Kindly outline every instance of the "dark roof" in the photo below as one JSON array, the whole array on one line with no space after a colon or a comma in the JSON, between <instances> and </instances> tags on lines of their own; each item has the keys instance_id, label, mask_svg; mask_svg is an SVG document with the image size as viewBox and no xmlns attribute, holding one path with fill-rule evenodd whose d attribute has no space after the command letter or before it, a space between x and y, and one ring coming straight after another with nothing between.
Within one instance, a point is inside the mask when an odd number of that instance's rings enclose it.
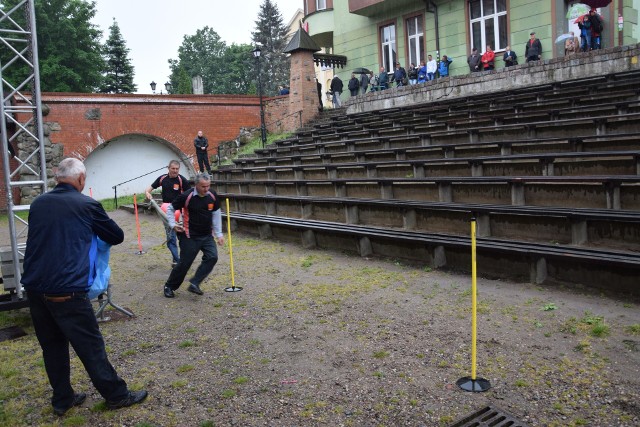
<instances>
[{"instance_id":1,"label":"dark roof","mask_svg":"<svg viewBox=\"0 0 640 427\"><path fill-rule=\"evenodd\" d=\"M315 42L308 34L308 33L301 28L300 27L296 33L293 36L288 44L285 48L283 52L286 53L291 53L302 50L305 51L317 52L321 50L321 49Z\"/></svg>"}]
</instances>

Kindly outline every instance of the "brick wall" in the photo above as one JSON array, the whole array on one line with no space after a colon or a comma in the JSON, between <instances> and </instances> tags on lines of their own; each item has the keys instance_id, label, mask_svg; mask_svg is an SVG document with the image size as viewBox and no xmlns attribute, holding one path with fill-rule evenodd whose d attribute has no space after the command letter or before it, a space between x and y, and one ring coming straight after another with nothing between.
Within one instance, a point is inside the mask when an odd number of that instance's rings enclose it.
<instances>
[{"instance_id":1,"label":"brick wall","mask_svg":"<svg viewBox=\"0 0 640 427\"><path fill-rule=\"evenodd\" d=\"M194 154L193 140L198 130L202 130L209 140L210 151L214 151L219 142L235 138L241 127L251 127L258 126L260 121L259 108L259 100L254 96L178 95L162 96L44 93L41 101L50 107L50 112L44 122L54 123L57 130L51 133L52 143L64 144L64 155L84 159L101 143L126 134L137 134L150 135L164 139L173 144L187 155Z\"/></svg>"}]
</instances>

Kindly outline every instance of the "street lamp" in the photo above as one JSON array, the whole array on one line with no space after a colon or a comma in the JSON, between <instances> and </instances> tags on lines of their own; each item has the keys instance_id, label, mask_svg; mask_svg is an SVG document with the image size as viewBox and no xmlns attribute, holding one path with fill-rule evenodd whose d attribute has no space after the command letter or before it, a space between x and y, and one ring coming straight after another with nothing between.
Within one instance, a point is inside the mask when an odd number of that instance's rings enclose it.
<instances>
[{"instance_id":1,"label":"street lamp","mask_svg":"<svg viewBox=\"0 0 640 427\"><path fill-rule=\"evenodd\" d=\"M260 102L260 107L261 129L261 136L262 148L266 147L265 146L266 140L266 132L264 116L263 97L263 91L261 79L260 61L261 51L258 45L252 52L254 57L256 58L258 74L258 79Z\"/></svg>"},{"instance_id":2,"label":"street lamp","mask_svg":"<svg viewBox=\"0 0 640 427\"><path fill-rule=\"evenodd\" d=\"M152 90L153 93L155 94L156 87L157 85L155 81L152 81L150 84L150 86Z\"/></svg>"},{"instance_id":3,"label":"street lamp","mask_svg":"<svg viewBox=\"0 0 640 427\"><path fill-rule=\"evenodd\" d=\"M172 89L172 84L168 81L164 84L167 94L170 94Z\"/></svg>"}]
</instances>

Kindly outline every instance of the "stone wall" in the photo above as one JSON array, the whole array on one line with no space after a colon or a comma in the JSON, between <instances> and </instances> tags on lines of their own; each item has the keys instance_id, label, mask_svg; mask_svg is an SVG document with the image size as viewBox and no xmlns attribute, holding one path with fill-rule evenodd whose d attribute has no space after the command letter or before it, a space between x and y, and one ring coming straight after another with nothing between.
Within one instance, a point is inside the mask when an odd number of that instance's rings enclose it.
<instances>
[{"instance_id":1,"label":"stone wall","mask_svg":"<svg viewBox=\"0 0 640 427\"><path fill-rule=\"evenodd\" d=\"M624 46L577 54L572 56L521 64L510 68L502 68L498 70L448 77L417 85L390 89L380 92L372 92L349 99L344 102L348 113L363 112L433 102L440 100L477 95L513 89L519 89L535 85L543 85L562 81L585 78L599 75L629 71L640 70L640 44L636 45Z\"/></svg>"}]
</instances>

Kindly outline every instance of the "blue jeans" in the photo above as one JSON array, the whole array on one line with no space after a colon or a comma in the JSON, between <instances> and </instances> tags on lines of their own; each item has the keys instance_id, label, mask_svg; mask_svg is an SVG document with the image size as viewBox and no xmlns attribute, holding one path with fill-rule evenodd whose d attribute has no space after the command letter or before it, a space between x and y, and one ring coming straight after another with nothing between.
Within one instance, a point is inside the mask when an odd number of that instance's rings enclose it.
<instances>
[{"instance_id":1,"label":"blue jeans","mask_svg":"<svg viewBox=\"0 0 640 427\"><path fill-rule=\"evenodd\" d=\"M69 343L83 364L93 384L101 395L108 401L118 401L126 398L129 392L125 381L120 378L108 360L103 339L91 304L86 294L76 293L66 301L56 302L46 300L43 294L28 291L27 295L35 331L42 350L45 368L53 391L51 402L54 408L66 409L72 406L74 392L70 380L70 366Z\"/></svg>"},{"instance_id":2,"label":"blue jeans","mask_svg":"<svg viewBox=\"0 0 640 427\"><path fill-rule=\"evenodd\" d=\"M431 81L435 79L435 73L428 72L427 75L427 81Z\"/></svg>"},{"instance_id":3,"label":"blue jeans","mask_svg":"<svg viewBox=\"0 0 640 427\"><path fill-rule=\"evenodd\" d=\"M173 262L176 263L178 262L180 258L178 250L176 233L174 229L170 227L165 226L166 238L167 247L172 254Z\"/></svg>"},{"instance_id":4,"label":"blue jeans","mask_svg":"<svg viewBox=\"0 0 640 427\"><path fill-rule=\"evenodd\" d=\"M180 287L196 257L201 250L203 254L202 260L194 275L188 282L199 286L207 277L210 274L218 260L217 250L215 242L211 235L195 237L187 237L182 232L179 236L180 248L180 259L178 263L172 270L169 277L164 285L175 291Z\"/></svg>"}]
</instances>

